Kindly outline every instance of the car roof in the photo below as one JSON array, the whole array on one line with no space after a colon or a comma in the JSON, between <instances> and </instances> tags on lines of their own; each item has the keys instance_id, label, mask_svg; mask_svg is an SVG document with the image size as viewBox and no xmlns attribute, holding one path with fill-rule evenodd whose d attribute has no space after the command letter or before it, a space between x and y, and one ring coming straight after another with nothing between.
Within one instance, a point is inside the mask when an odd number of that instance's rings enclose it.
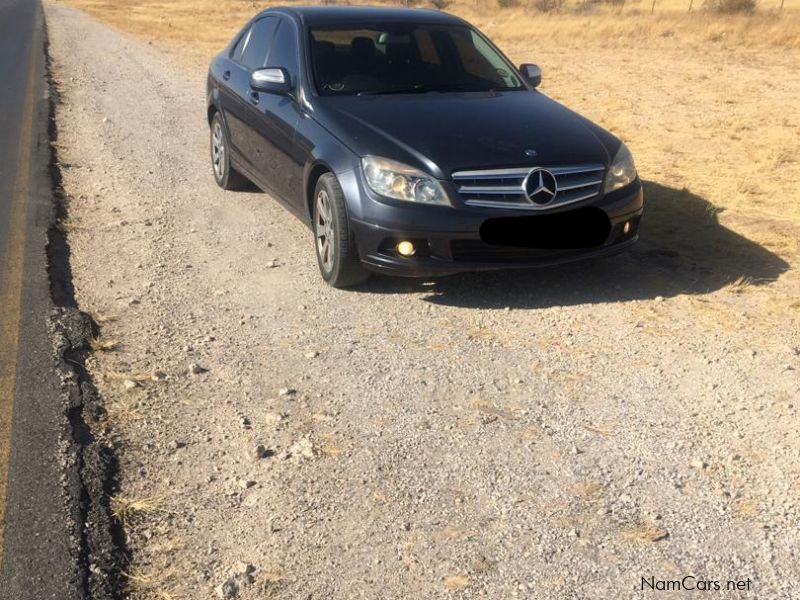
<instances>
[{"instance_id":1,"label":"car roof","mask_svg":"<svg viewBox=\"0 0 800 600\"><path fill-rule=\"evenodd\" d=\"M464 21L457 17L437 10L404 8L359 6L346 6L309 6L273 7L262 12L261 16L276 12L292 15L305 24L312 26L339 25L350 23L376 22L391 23L410 23L463 25Z\"/></svg>"}]
</instances>

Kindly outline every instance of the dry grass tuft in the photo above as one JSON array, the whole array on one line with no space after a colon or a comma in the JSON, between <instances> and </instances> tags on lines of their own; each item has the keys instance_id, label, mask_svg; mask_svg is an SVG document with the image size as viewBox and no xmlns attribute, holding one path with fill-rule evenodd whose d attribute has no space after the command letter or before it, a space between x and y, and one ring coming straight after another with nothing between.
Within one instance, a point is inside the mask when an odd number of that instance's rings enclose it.
<instances>
[{"instance_id":1,"label":"dry grass tuft","mask_svg":"<svg viewBox=\"0 0 800 600\"><path fill-rule=\"evenodd\" d=\"M93 315L93 318L96 323L102 324L107 323L114 322L118 320L118 315L110 314L98 313Z\"/></svg>"},{"instance_id":2,"label":"dry grass tuft","mask_svg":"<svg viewBox=\"0 0 800 600\"><path fill-rule=\"evenodd\" d=\"M445 581L446 587L450 590L460 590L466 588L470 583L469 579L466 575L462 575L452 575L447 577Z\"/></svg>"},{"instance_id":3,"label":"dry grass tuft","mask_svg":"<svg viewBox=\"0 0 800 600\"><path fill-rule=\"evenodd\" d=\"M728 292L736 294L740 294L746 292L752 286L753 282L750 278L742 276L738 278L727 285L725 288Z\"/></svg>"},{"instance_id":4,"label":"dry grass tuft","mask_svg":"<svg viewBox=\"0 0 800 600\"><path fill-rule=\"evenodd\" d=\"M269 567L260 570L256 573L255 580L255 584L262 593L269 594L269 598L274 591L275 593L275 588L279 586L287 579L282 569L275 567Z\"/></svg>"},{"instance_id":5,"label":"dry grass tuft","mask_svg":"<svg viewBox=\"0 0 800 600\"><path fill-rule=\"evenodd\" d=\"M614 435L613 430L590 424L583 425L584 429L590 432L598 434L605 437L610 437Z\"/></svg>"},{"instance_id":6,"label":"dry grass tuft","mask_svg":"<svg viewBox=\"0 0 800 600\"><path fill-rule=\"evenodd\" d=\"M643 522L638 525L627 530L623 534L624 538L631 541L652 543L666 539L669 535L667 530L652 523Z\"/></svg>"},{"instance_id":7,"label":"dry grass tuft","mask_svg":"<svg viewBox=\"0 0 800 600\"><path fill-rule=\"evenodd\" d=\"M89 343L91 350L97 352L109 352L115 350L119 347L119 342L113 339L109 339L105 340L98 337L92 337Z\"/></svg>"},{"instance_id":8,"label":"dry grass tuft","mask_svg":"<svg viewBox=\"0 0 800 600\"><path fill-rule=\"evenodd\" d=\"M170 512L164 508L164 497L135 498L128 498L120 496L111 497L111 503L112 515L121 522L126 529L130 527L131 523L139 516L150 515L160 513L167 514Z\"/></svg>"},{"instance_id":9,"label":"dry grass tuft","mask_svg":"<svg viewBox=\"0 0 800 600\"><path fill-rule=\"evenodd\" d=\"M55 227L59 232L64 233L68 233L76 230L80 228L73 219L68 218L64 218L56 222Z\"/></svg>"},{"instance_id":10,"label":"dry grass tuft","mask_svg":"<svg viewBox=\"0 0 800 600\"><path fill-rule=\"evenodd\" d=\"M743 498L737 498L733 503L733 507L736 512L743 517L752 518L758 516L759 512L757 503L752 499L741 497Z\"/></svg>"},{"instance_id":11,"label":"dry grass tuft","mask_svg":"<svg viewBox=\"0 0 800 600\"><path fill-rule=\"evenodd\" d=\"M156 575L146 574L142 571L137 569L131 569L133 570L121 572L127 581L127 590L130 592L138 592L163 600L176 600L176 596L165 588L165 578L163 574Z\"/></svg>"}]
</instances>

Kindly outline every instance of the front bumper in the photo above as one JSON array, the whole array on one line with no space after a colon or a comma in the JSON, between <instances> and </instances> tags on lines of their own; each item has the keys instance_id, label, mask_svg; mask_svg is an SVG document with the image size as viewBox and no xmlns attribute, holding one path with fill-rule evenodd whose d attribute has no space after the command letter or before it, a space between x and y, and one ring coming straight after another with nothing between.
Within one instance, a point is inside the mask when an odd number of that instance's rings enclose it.
<instances>
[{"instance_id":1,"label":"front bumper","mask_svg":"<svg viewBox=\"0 0 800 600\"><path fill-rule=\"evenodd\" d=\"M481 227L489 219L521 217L530 218L531 212L502 209L450 208L412 206L404 207L393 207L387 215L370 215L370 219L352 219L351 223L363 265L370 270L398 276L419 277L449 274L459 272L548 266L585 259L604 257L621 251L633 244L638 238L638 228L643 209L642 184L638 179L635 183L600 198L548 212L566 214L588 207L600 209L607 216L610 223L610 232L601 244L583 248L529 248L488 244L481 239ZM397 243L403 240L412 241L417 249L415 256L403 257L396 250Z\"/></svg>"}]
</instances>

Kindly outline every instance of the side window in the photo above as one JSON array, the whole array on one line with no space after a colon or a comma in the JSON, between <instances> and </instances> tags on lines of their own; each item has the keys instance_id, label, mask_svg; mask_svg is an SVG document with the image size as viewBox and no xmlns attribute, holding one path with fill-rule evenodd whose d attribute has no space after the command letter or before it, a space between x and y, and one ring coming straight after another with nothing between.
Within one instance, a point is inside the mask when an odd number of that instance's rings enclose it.
<instances>
[{"instance_id":1,"label":"side window","mask_svg":"<svg viewBox=\"0 0 800 600\"><path fill-rule=\"evenodd\" d=\"M241 64L251 71L264 67L269 49L273 36L273 32L277 21L277 17L266 17L254 23L252 27L242 53L241 58Z\"/></svg>"},{"instance_id":2,"label":"side window","mask_svg":"<svg viewBox=\"0 0 800 600\"><path fill-rule=\"evenodd\" d=\"M267 66L274 67L282 67L286 69L290 76L290 83L293 88L297 85L299 73L297 56L298 52L298 43L295 28L291 22L281 19L280 23L268 56Z\"/></svg>"},{"instance_id":3,"label":"side window","mask_svg":"<svg viewBox=\"0 0 800 600\"><path fill-rule=\"evenodd\" d=\"M236 62L241 62L242 53L244 48L246 45L253 27L250 27L241 35L234 48L230 56Z\"/></svg>"}]
</instances>

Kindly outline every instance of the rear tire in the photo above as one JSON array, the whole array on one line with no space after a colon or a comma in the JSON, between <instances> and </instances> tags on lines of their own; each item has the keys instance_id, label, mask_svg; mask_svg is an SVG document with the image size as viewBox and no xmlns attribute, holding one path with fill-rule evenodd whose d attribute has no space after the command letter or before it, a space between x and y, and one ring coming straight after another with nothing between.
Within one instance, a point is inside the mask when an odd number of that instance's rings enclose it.
<instances>
[{"instance_id":1,"label":"rear tire","mask_svg":"<svg viewBox=\"0 0 800 600\"><path fill-rule=\"evenodd\" d=\"M219 112L215 112L210 124L210 147L212 170L217 184L223 189L231 191L240 190L248 184L248 180L234 169L230 161L230 145L228 133Z\"/></svg>"},{"instance_id":2,"label":"rear tire","mask_svg":"<svg viewBox=\"0 0 800 600\"><path fill-rule=\"evenodd\" d=\"M343 192L335 176L331 173L326 173L320 177L315 188L312 215L316 254L321 275L326 282L336 288L344 288L356 285L368 279L370 274L361 263L357 247L351 231Z\"/></svg>"}]
</instances>

